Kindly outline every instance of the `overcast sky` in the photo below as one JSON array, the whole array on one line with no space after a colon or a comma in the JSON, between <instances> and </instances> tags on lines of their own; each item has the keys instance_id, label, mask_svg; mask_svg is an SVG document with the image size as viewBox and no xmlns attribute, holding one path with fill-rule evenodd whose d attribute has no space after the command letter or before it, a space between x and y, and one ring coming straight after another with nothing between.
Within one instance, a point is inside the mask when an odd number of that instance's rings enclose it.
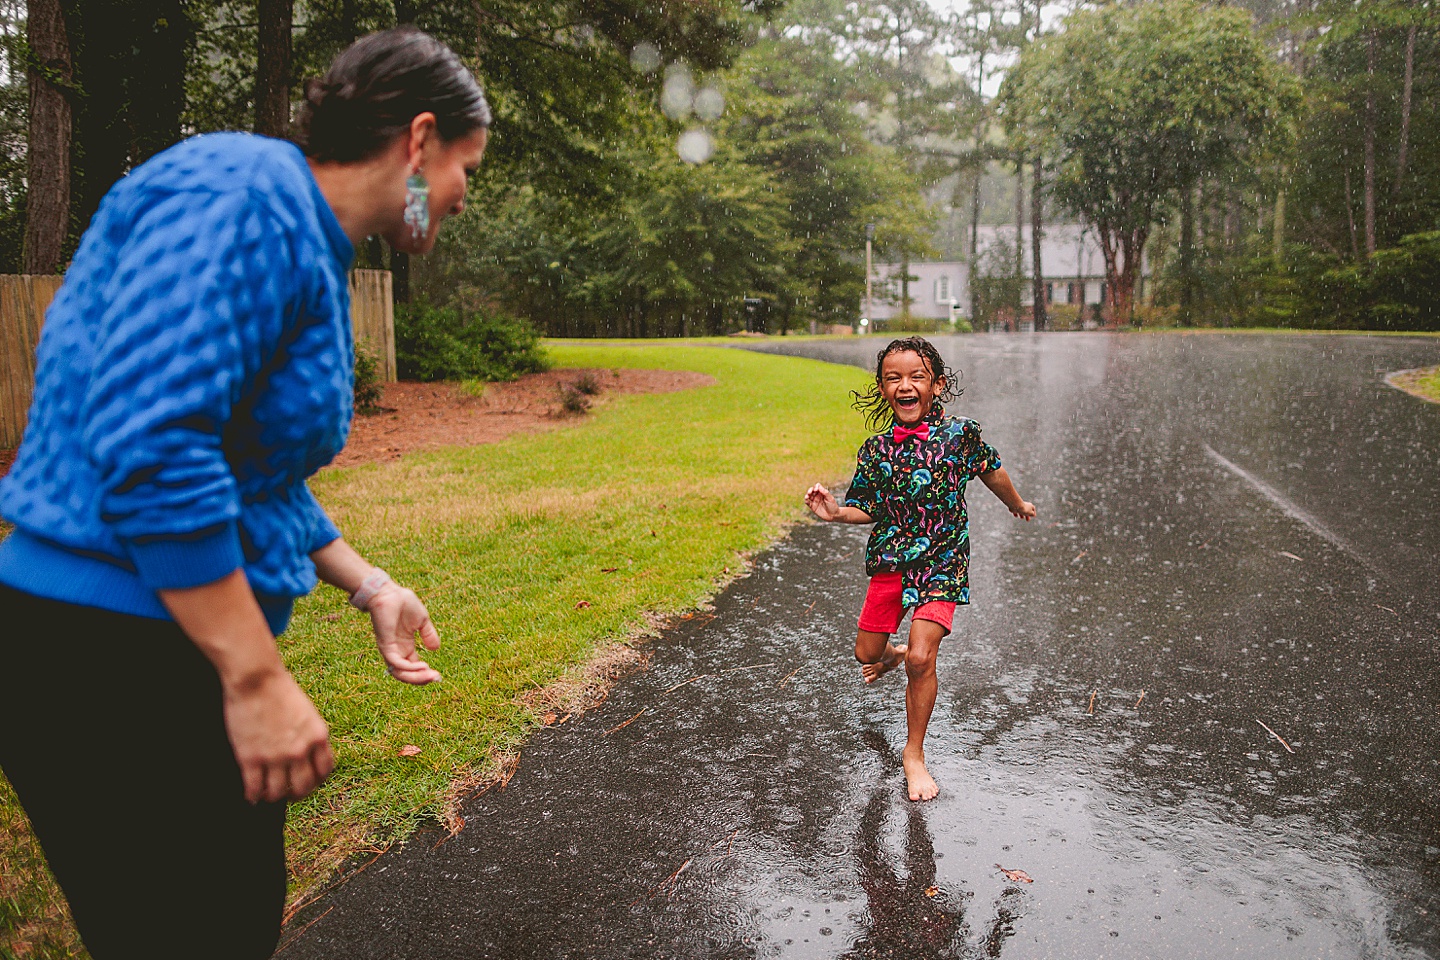
<instances>
[{"instance_id":1,"label":"overcast sky","mask_svg":"<svg viewBox=\"0 0 1440 960\"><path fill-rule=\"evenodd\" d=\"M1042 18L1047 31L1054 30L1073 4L1052 3L1047 0L1042 7ZM997 62L987 62L986 67L988 75L983 88L984 95L993 97L997 92L1003 77L1003 68L1009 65L1007 61L1002 60ZM963 14L968 8L968 0L925 0L934 8L941 11L956 11ZM956 68L969 75L973 73L974 63L967 58L955 58L953 62ZM1033 2L1030 6L1033 11Z\"/></svg>"}]
</instances>

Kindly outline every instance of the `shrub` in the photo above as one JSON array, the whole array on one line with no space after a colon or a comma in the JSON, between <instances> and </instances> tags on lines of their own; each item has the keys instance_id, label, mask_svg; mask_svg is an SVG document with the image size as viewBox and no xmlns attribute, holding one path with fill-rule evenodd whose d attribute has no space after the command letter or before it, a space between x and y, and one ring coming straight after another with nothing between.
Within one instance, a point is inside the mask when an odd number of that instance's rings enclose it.
<instances>
[{"instance_id":1,"label":"shrub","mask_svg":"<svg viewBox=\"0 0 1440 960\"><path fill-rule=\"evenodd\" d=\"M443 380L462 380L505 381L546 368L537 333L526 321L496 313L465 311L453 307L437 308L422 302L396 305L395 327L397 371L401 379L428 382Z\"/></svg>"},{"instance_id":2,"label":"shrub","mask_svg":"<svg viewBox=\"0 0 1440 960\"><path fill-rule=\"evenodd\" d=\"M562 411L567 414L576 415L585 413L591 405L591 400L574 385L568 384L557 385Z\"/></svg>"},{"instance_id":3,"label":"shrub","mask_svg":"<svg viewBox=\"0 0 1440 960\"><path fill-rule=\"evenodd\" d=\"M959 328L963 322L968 326L968 321L958 320L954 328L947 319L922 317L906 314L890 318L873 319L869 330L874 333L949 333Z\"/></svg>"},{"instance_id":4,"label":"shrub","mask_svg":"<svg viewBox=\"0 0 1440 960\"><path fill-rule=\"evenodd\" d=\"M601 386L599 381L593 371L586 371L577 378L574 385L574 389L580 393L587 396L593 396L599 394L601 390Z\"/></svg>"},{"instance_id":5,"label":"shrub","mask_svg":"<svg viewBox=\"0 0 1440 960\"><path fill-rule=\"evenodd\" d=\"M381 411L380 403L383 397L379 376L379 362L372 352L364 345L357 343L355 351L354 382L354 409L362 415L372 415Z\"/></svg>"},{"instance_id":6,"label":"shrub","mask_svg":"<svg viewBox=\"0 0 1440 960\"><path fill-rule=\"evenodd\" d=\"M1322 273L1309 287L1318 313L1331 315L1338 326L1357 329L1440 330L1440 232L1407 235L1396 247L1379 250L1364 263L1335 268Z\"/></svg>"}]
</instances>

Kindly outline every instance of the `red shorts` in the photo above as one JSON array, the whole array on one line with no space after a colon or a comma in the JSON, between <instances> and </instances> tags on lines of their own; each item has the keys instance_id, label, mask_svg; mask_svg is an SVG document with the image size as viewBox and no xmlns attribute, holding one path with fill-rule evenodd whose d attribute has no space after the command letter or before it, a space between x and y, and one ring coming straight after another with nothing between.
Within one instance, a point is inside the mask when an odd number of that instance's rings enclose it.
<instances>
[{"instance_id":1,"label":"red shorts","mask_svg":"<svg viewBox=\"0 0 1440 960\"><path fill-rule=\"evenodd\" d=\"M865 601L858 623L859 629L870 632L893 634L898 629L905 612L902 602L902 575L898 572L878 574L871 578ZM947 635L951 632L956 603L944 601L929 601L915 609L912 620L927 620L941 625Z\"/></svg>"}]
</instances>

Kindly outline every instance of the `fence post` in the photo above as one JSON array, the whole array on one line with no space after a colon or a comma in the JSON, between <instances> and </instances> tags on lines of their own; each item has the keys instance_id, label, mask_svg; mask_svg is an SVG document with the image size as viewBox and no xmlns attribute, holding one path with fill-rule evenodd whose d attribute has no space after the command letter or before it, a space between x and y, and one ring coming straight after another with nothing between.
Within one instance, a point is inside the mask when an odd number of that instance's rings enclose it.
<instances>
[{"instance_id":1,"label":"fence post","mask_svg":"<svg viewBox=\"0 0 1440 960\"><path fill-rule=\"evenodd\" d=\"M0 448L14 448L20 444L33 394L35 355L45 312L59 287L62 278L57 275L0 275Z\"/></svg>"},{"instance_id":2,"label":"fence post","mask_svg":"<svg viewBox=\"0 0 1440 960\"><path fill-rule=\"evenodd\" d=\"M353 270L350 280L352 325L357 349L368 349L378 362L380 377L383 382L397 381L394 329L394 315L391 272L387 270Z\"/></svg>"}]
</instances>

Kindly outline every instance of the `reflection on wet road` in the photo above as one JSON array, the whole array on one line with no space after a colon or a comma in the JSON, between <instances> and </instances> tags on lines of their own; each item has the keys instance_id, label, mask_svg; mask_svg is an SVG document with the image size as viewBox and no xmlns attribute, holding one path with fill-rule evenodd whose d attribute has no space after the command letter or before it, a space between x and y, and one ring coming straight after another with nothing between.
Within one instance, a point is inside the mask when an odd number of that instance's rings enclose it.
<instances>
[{"instance_id":1,"label":"reflection on wet road","mask_svg":"<svg viewBox=\"0 0 1440 960\"><path fill-rule=\"evenodd\" d=\"M604 707L537 735L509 786L474 799L456 838L422 837L385 857L296 921L281 957L1001 957L1403 957L1440 955L1440 716L1440 409L1383 386L1383 372L1440 362L1440 342L1394 338L1052 335L940 338L967 391L953 410L979 419L1040 519L1020 525L978 485L971 491L973 600L940 653L940 694L927 752L943 794L922 807L906 802L896 751L905 737L901 675L864 687L849 655L862 587L863 528L804 525L718 600L714 613L681 623L654 644L650 670L620 683ZM865 364L879 343L769 344L767 348ZM1035 883L1011 881L1001 868L1024 871Z\"/></svg>"}]
</instances>

